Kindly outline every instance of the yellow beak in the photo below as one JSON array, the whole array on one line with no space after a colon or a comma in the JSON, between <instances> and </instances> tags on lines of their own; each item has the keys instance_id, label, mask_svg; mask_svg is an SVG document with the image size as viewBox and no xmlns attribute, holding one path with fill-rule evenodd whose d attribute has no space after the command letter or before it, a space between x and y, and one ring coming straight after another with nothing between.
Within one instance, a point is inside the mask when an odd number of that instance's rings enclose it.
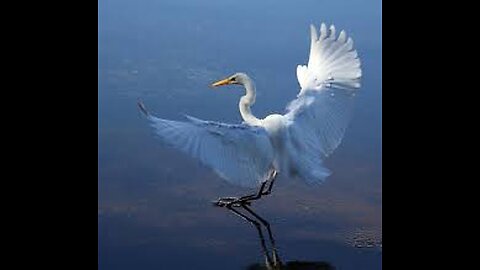
<instances>
[{"instance_id":1,"label":"yellow beak","mask_svg":"<svg viewBox=\"0 0 480 270\"><path fill-rule=\"evenodd\" d=\"M230 82L231 82L229 78L227 78L213 83L212 82L211 87L216 87L230 84Z\"/></svg>"}]
</instances>

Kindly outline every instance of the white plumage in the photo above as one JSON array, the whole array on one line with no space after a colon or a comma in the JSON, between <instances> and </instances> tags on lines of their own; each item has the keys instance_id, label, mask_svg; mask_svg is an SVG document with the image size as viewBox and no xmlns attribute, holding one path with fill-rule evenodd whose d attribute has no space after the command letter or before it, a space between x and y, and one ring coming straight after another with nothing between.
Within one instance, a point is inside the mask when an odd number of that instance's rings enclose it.
<instances>
[{"instance_id":1,"label":"white plumage","mask_svg":"<svg viewBox=\"0 0 480 270\"><path fill-rule=\"evenodd\" d=\"M261 119L256 118L249 109L255 102L256 91L254 84L245 73L237 73L212 85L215 86L238 84L245 86L246 94L240 99L239 107L244 123L236 125L202 120L188 116L188 121L184 122L161 119L147 113L147 116L158 135L167 143L199 160L212 169L222 178L233 184L248 187L253 187L267 180L273 170L291 177L298 177L309 183L322 183L331 172L323 166L323 160L334 151L341 141L350 118L355 92L360 86L359 80L361 76L360 62L357 53L353 48L353 41L342 30L337 37L334 25L328 29L322 22L319 34L312 24L311 29L311 43L308 64L297 66L297 76L300 88L297 98L288 105L284 115L274 114ZM146 112L142 103L141 108Z\"/></svg>"},{"instance_id":2,"label":"white plumage","mask_svg":"<svg viewBox=\"0 0 480 270\"><path fill-rule=\"evenodd\" d=\"M157 134L165 141L176 148L181 150L189 154L211 168L221 177L231 183L248 187L255 186L259 179L264 179L272 161L274 152L265 129L246 125L233 125L210 121L205 121L191 117L187 117L191 122L181 122L161 119L153 116L149 116L152 125L155 129Z\"/></svg>"}]
</instances>

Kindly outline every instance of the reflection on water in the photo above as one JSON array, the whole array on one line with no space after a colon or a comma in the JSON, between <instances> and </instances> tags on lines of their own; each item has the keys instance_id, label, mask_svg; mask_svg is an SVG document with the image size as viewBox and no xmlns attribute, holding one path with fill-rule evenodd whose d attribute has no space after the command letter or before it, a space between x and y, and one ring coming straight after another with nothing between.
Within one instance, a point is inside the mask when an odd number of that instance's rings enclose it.
<instances>
[{"instance_id":1,"label":"reflection on water","mask_svg":"<svg viewBox=\"0 0 480 270\"><path fill-rule=\"evenodd\" d=\"M332 23L351 34L361 59L364 74L352 121L341 145L325 164L334 174L322 185L315 188L280 175L273 193L255 204L255 211L268 217L276 237L276 246L284 265L292 265L296 262L327 262L342 270L381 270L382 254L367 247L381 239L382 217L381 86L381 0L294 1L218 0L207 1L187 0L103 0L98 2L98 256L99 270L148 270L171 269L245 270L253 262L264 262L258 258L263 251L256 228L226 211L211 206L211 200L221 195L246 194L254 191L231 186L190 158L166 147L154 137L136 106L137 98L147 101L151 112L166 119L183 120L182 113L205 119L239 124L238 101L242 91L214 91L207 86L214 80L237 71L244 71L254 79L257 87L257 102L252 110L260 117L273 113L283 113L285 106L299 93L295 67L306 62L310 45L308 24ZM273 261L269 234L264 227L265 244ZM345 232L355 232L348 237L352 240L346 243Z\"/></svg>"},{"instance_id":2,"label":"reflection on water","mask_svg":"<svg viewBox=\"0 0 480 270\"><path fill-rule=\"evenodd\" d=\"M264 269L273 270L334 270L335 268L327 262L321 262L299 261L298 260L282 263L275 242L274 234L273 234L270 223L264 218L254 211L251 207L244 204L240 204L235 206L228 206L225 208L253 226L256 229L265 260L265 264L253 264L247 267L247 270L260 270ZM266 229L270 246L267 245L262 228Z\"/></svg>"},{"instance_id":3,"label":"reflection on water","mask_svg":"<svg viewBox=\"0 0 480 270\"><path fill-rule=\"evenodd\" d=\"M287 264L278 268L268 268L268 266L266 266L258 264L254 264L245 269L247 270L269 270L273 269L286 270L332 270L336 269L329 264L330 263L324 262L316 262L294 261L290 261L292 262L287 262Z\"/></svg>"}]
</instances>

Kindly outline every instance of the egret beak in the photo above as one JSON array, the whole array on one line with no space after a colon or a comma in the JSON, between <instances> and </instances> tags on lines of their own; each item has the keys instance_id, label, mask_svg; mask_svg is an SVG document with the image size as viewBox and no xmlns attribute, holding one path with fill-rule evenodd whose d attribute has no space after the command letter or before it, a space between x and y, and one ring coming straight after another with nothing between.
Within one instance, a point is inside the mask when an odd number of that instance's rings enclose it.
<instances>
[{"instance_id":1,"label":"egret beak","mask_svg":"<svg viewBox=\"0 0 480 270\"><path fill-rule=\"evenodd\" d=\"M230 84L231 83L230 78L227 78L213 83L212 82L211 87L216 87Z\"/></svg>"}]
</instances>

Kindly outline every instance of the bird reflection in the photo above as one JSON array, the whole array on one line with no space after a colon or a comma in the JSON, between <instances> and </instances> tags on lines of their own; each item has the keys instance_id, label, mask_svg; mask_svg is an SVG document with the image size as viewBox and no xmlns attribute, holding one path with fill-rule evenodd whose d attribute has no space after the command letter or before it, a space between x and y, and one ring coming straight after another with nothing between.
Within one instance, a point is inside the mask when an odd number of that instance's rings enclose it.
<instances>
[{"instance_id":1,"label":"bird reflection","mask_svg":"<svg viewBox=\"0 0 480 270\"><path fill-rule=\"evenodd\" d=\"M246 270L333 270L335 269L329 262L317 262L295 261L291 261L284 263L281 262L275 243L275 241L269 222L260 216L247 205L245 204L240 204L235 207L231 206L225 207L231 212L245 221L253 225L257 231L260 242L265 259L265 265L256 263L247 267ZM267 245L262 228L262 225L266 229L270 246L270 250Z\"/></svg>"}]
</instances>

